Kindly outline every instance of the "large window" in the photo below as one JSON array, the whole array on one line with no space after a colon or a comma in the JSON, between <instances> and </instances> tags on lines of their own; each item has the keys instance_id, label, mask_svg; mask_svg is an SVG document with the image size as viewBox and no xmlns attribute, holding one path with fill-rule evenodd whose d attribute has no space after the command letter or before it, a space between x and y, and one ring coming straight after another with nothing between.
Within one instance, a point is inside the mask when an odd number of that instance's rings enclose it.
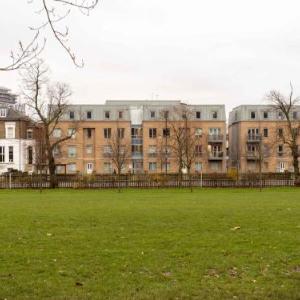
<instances>
[{"instance_id":1,"label":"large window","mask_svg":"<svg viewBox=\"0 0 300 300\"><path fill-rule=\"evenodd\" d=\"M163 128L163 137L170 137L170 128Z\"/></svg>"},{"instance_id":2,"label":"large window","mask_svg":"<svg viewBox=\"0 0 300 300\"><path fill-rule=\"evenodd\" d=\"M15 137L15 126L13 125L8 125L4 126L6 127L6 138L10 139L14 139Z\"/></svg>"},{"instance_id":3,"label":"large window","mask_svg":"<svg viewBox=\"0 0 300 300\"><path fill-rule=\"evenodd\" d=\"M118 133L118 138L123 139L125 134L125 128L119 128L117 129Z\"/></svg>"},{"instance_id":4,"label":"large window","mask_svg":"<svg viewBox=\"0 0 300 300\"><path fill-rule=\"evenodd\" d=\"M71 163L67 164L67 173L75 173L76 171L76 163Z\"/></svg>"},{"instance_id":5,"label":"large window","mask_svg":"<svg viewBox=\"0 0 300 300\"><path fill-rule=\"evenodd\" d=\"M1 108L0 111L0 116L1 118L5 118L7 114L7 109L5 108Z\"/></svg>"},{"instance_id":6,"label":"large window","mask_svg":"<svg viewBox=\"0 0 300 300\"><path fill-rule=\"evenodd\" d=\"M111 138L111 128L104 128L104 138L108 139Z\"/></svg>"},{"instance_id":7,"label":"large window","mask_svg":"<svg viewBox=\"0 0 300 300\"><path fill-rule=\"evenodd\" d=\"M9 146L8 150L9 148L9 162L13 162L14 160L14 155L13 146Z\"/></svg>"},{"instance_id":8,"label":"large window","mask_svg":"<svg viewBox=\"0 0 300 300\"><path fill-rule=\"evenodd\" d=\"M76 135L76 129L74 128L68 128L68 136L72 138L73 139L75 139Z\"/></svg>"},{"instance_id":9,"label":"large window","mask_svg":"<svg viewBox=\"0 0 300 300\"><path fill-rule=\"evenodd\" d=\"M149 171L156 171L157 169L157 163L155 162L149 162Z\"/></svg>"},{"instance_id":10,"label":"large window","mask_svg":"<svg viewBox=\"0 0 300 300\"><path fill-rule=\"evenodd\" d=\"M110 119L110 111L105 111L105 119Z\"/></svg>"},{"instance_id":11,"label":"large window","mask_svg":"<svg viewBox=\"0 0 300 300\"><path fill-rule=\"evenodd\" d=\"M33 150L32 146L30 146L27 148L28 154L28 164L31 165L33 164Z\"/></svg>"},{"instance_id":12,"label":"large window","mask_svg":"<svg viewBox=\"0 0 300 300\"><path fill-rule=\"evenodd\" d=\"M4 163L5 161L5 147L4 146L0 146L0 163Z\"/></svg>"},{"instance_id":13,"label":"large window","mask_svg":"<svg viewBox=\"0 0 300 300\"><path fill-rule=\"evenodd\" d=\"M149 128L149 138L156 138L157 134L157 129L155 128Z\"/></svg>"},{"instance_id":14,"label":"large window","mask_svg":"<svg viewBox=\"0 0 300 300\"><path fill-rule=\"evenodd\" d=\"M107 173L112 173L112 163L110 162L104 162L104 172Z\"/></svg>"},{"instance_id":15,"label":"large window","mask_svg":"<svg viewBox=\"0 0 300 300\"><path fill-rule=\"evenodd\" d=\"M62 133L61 134L61 129L59 128L55 128L53 131L53 137L56 138L60 138Z\"/></svg>"},{"instance_id":16,"label":"large window","mask_svg":"<svg viewBox=\"0 0 300 300\"><path fill-rule=\"evenodd\" d=\"M71 158L75 158L76 156L76 147L74 146L68 146L68 157Z\"/></svg>"},{"instance_id":17,"label":"large window","mask_svg":"<svg viewBox=\"0 0 300 300\"><path fill-rule=\"evenodd\" d=\"M33 139L33 130L31 129L27 129L27 139Z\"/></svg>"},{"instance_id":18,"label":"large window","mask_svg":"<svg viewBox=\"0 0 300 300\"><path fill-rule=\"evenodd\" d=\"M86 145L86 154L90 155L91 154L93 153L93 145Z\"/></svg>"},{"instance_id":19,"label":"large window","mask_svg":"<svg viewBox=\"0 0 300 300\"><path fill-rule=\"evenodd\" d=\"M88 119L92 119L92 111L87 111L86 114L86 118Z\"/></svg>"},{"instance_id":20,"label":"large window","mask_svg":"<svg viewBox=\"0 0 300 300\"><path fill-rule=\"evenodd\" d=\"M201 112L200 111L196 111L196 119L201 119Z\"/></svg>"}]
</instances>

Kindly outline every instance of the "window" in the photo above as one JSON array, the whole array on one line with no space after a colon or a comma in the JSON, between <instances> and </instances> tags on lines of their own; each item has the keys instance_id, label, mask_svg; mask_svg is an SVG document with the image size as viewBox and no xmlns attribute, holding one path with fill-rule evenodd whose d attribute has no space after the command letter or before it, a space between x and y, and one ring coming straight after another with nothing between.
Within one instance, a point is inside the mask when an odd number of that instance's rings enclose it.
<instances>
[{"instance_id":1,"label":"window","mask_svg":"<svg viewBox=\"0 0 300 300\"><path fill-rule=\"evenodd\" d=\"M278 128L278 135L279 137L283 137L283 129L282 128Z\"/></svg>"},{"instance_id":2,"label":"window","mask_svg":"<svg viewBox=\"0 0 300 300\"><path fill-rule=\"evenodd\" d=\"M75 128L68 128L68 136L72 138L73 139L75 139L76 135L76 131Z\"/></svg>"},{"instance_id":3,"label":"window","mask_svg":"<svg viewBox=\"0 0 300 300\"><path fill-rule=\"evenodd\" d=\"M87 163L86 168L88 174L89 172L89 174L93 172L93 163Z\"/></svg>"},{"instance_id":4,"label":"window","mask_svg":"<svg viewBox=\"0 0 300 300\"><path fill-rule=\"evenodd\" d=\"M33 130L31 129L27 129L27 139L33 139Z\"/></svg>"},{"instance_id":5,"label":"window","mask_svg":"<svg viewBox=\"0 0 300 300\"><path fill-rule=\"evenodd\" d=\"M195 171L197 172L201 172L202 170L202 163L200 162L195 162Z\"/></svg>"},{"instance_id":6,"label":"window","mask_svg":"<svg viewBox=\"0 0 300 300\"><path fill-rule=\"evenodd\" d=\"M263 135L264 137L268 137L268 128L264 128L263 131Z\"/></svg>"},{"instance_id":7,"label":"window","mask_svg":"<svg viewBox=\"0 0 300 300\"><path fill-rule=\"evenodd\" d=\"M105 119L110 119L110 111L105 111Z\"/></svg>"},{"instance_id":8,"label":"window","mask_svg":"<svg viewBox=\"0 0 300 300\"><path fill-rule=\"evenodd\" d=\"M86 136L87 138L91 138L92 136L92 128L86 128Z\"/></svg>"},{"instance_id":9,"label":"window","mask_svg":"<svg viewBox=\"0 0 300 300\"><path fill-rule=\"evenodd\" d=\"M31 165L33 164L33 150L32 146L28 146L27 150L28 154L27 152L28 156L28 164Z\"/></svg>"},{"instance_id":10,"label":"window","mask_svg":"<svg viewBox=\"0 0 300 300\"><path fill-rule=\"evenodd\" d=\"M285 172L285 168L286 170L285 166L285 162L279 162L277 167L277 171L282 173Z\"/></svg>"},{"instance_id":11,"label":"window","mask_svg":"<svg viewBox=\"0 0 300 300\"><path fill-rule=\"evenodd\" d=\"M150 145L148 150L149 156L156 156L157 149L156 145Z\"/></svg>"},{"instance_id":12,"label":"window","mask_svg":"<svg viewBox=\"0 0 300 300\"><path fill-rule=\"evenodd\" d=\"M201 119L201 112L200 111L196 111L196 119Z\"/></svg>"},{"instance_id":13,"label":"window","mask_svg":"<svg viewBox=\"0 0 300 300\"><path fill-rule=\"evenodd\" d=\"M61 129L60 128L56 128L53 130L53 134L52 134L54 138L60 138L61 136Z\"/></svg>"},{"instance_id":14,"label":"window","mask_svg":"<svg viewBox=\"0 0 300 300\"><path fill-rule=\"evenodd\" d=\"M86 118L88 119L92 119L92 111L87 111L86 114Z\"/></svg>"},{"instance_id":15,"label":"window","mask_svg":"<svg viewBox=\"0 0 300 300\"><path fill-rule=\"evenodd\" d=\"M196 156L201 156L202 154L202 145L196 145L195 148L195 152Z\"/></svg>"},{"instance_id":16,"label":"window","mask_svg":"<svg viewBox=\"0 0 300 300\"><path fill-rule=\"evenodd\" d=\"M155 118L155 114L156 116L155 111L151 111L150 114L150 116L152 119Z\"/></svg>"},{"instance_id":17,"label":"window","mask_svg":"<svg viewBox=\"0 0 300 300\"><path fill-rule=\"evenodd\" d=\"M5 147L4 146L0 146L0 163L4 163L5 161Z\"/></svg>"},{"instance_id":18,"label":"window","mask_svg":"<svg viewBox=\"0 0 300 300\"><path fill-rule=\"evenodd\" d=\"M104 172L107 173L112 173L112 166L111 162L104 162Z\"/></svg>"},{"instance_id":19,"label":"window","mask_svg":"<svg viewBox=\"0 0 300 300\"><path fill-rule=\"evenodd\" d=\"M76 156L76 147L74 146L68 146L68 157L71 158L75 158Z\"/></svg>"},{"instance_id":20,"label":"window","mask_svg":"<svg viewBox=\"0 0 300 300\"><path fill-rule=\"evenodd\" d=\"M105 145L103 148L103 154L106 155L111 155L112 153L112 147L109 145Z\"/></svg>"},{"instance_id":21,"label":"window","mask_svg":"<svg viewBox=\"0 0 300 300\"><path fill-rule=\"evenodd\" d=\"M1 118L5 118L7 115L7 109L5 108L1 108L0 111L0 116Z\"/></svg>"},{"instance_id":22,"label":"window","mask_svg":"<svg viewBox=\"0 0 300 300\"><path fill-rule=\"evenodd\" d=\"M74 111L70 111L69 114L69 119L73 120L75 117L75 112Z\"/></svg>"},{"instance_id":23,"label":"window","mask_svg":"<svg viewBox=\"0 0 300 300\"><path fill-rule=\"evenodd\" d=\"M255 111L251 111L250 113L250 117L251 119L255 119L256 118L256 114Z\"/></svg>"},{"instance_id":24,"label":"window","mask_svg":"<svg viewBox=\"0 0 300 300\"><path fill-rule=\"evenodd\" d=\"M155 134L157 133L156 128L149 128L149 138L156 138L157 135Z\"/></svg>"},{"instance_id":25,"label":"window","mask_svg":"<svg viewBox=\"0 0 300 300\"><path fill-rule=\"evenodd\" d=\"M163 128L163 137L170 137L170 128Z\"/></svg>"},{"instance_id":26,"label":"window","mask_svg":"<svg viewBox=\"0 0 300 300\"><path fill-rule=\"evenodd\" d=\"M123 139L125 134L125 128L119 128L117 129L118 133L118 138Z\"/></svg>"},{"instance_id":27,"label":"window","mask_svg":"<svg viewBox=\"0 0 300 300\"><path fill-rule=\"evenodd\" d=\"M6 134L6 138L13 139L15 138L15 123L5 123Z\"/></svg>"},{"instance_id":28,"label":"window","mask_svg":"<svg viewBox=\"0 0 300 300\"><path fill-rule=\"evenodd\" d=\"M165 170L169 171L170 169L170 162L166 162L168 163L163 163L162 165L162 169Z\"/></svg>"},{"instance_id":29,"label":"window","mask_svg":"<svg viewBox=\"0 0 300 300\"><path fill-rule=\"evenodd\" d=\"M111 128L104 128L104 138L109 139L111 138Z\"/></svg>"},{"instance_id":30,"label":"window","mask_svg":"<svg viewBox=\"0 0 300 300\"><path fill-rule=\"evenodd\" d=\"M88 154L88 155L93 153L93 145L86 145L86 154Z\"/></svg>"},{"instance_id":31,"label":"window","mask_svg":"<svg viewBox=\"0 0 300 300\"><path fill-rule=\"evenodd\" d=\"M278 114L278 118L279 120L283 120L284 119L283 112L279 111Z\"/></svg>"},{"instance_id":32,"label":"window","mask_svg":"<svg viewBox=\"0 0 300 300\"><path fill-rule=\"evenodd\" d=\"M155 162L149 162L149 171L156 171L157 169L157 163Z\"/></svg>"},{"instance_id":33,"label":"window","mask_svg":"<svg viewBox=\"0 0 300 300\"><path fill-rule=\"evenodd\" d=\"M169 111L164 111L164 119L168 119L169 117Z\"/></svg>"},{"instance_id":34,"label":"window","mask_svg":"<svg viewBox=\"0 0 300 300\"><path fill-rule=\"evenodd\" d=\"M278 156L283 156L283 145L278 145L278 152L277 150Z\"/></svg>"},{"instance_id":35,"label":"window","mask_svg":"<svg viewBox=\"0 0 300 300\"><path fill-rule=\"evenodd\" d=\"M201 137L203 132L202 128L196 128L195 131L195 136L197 137Z\"/></svg>"},{"instance_id":36,"label":"window","mask_svg":"<svg viewBox=\"0 0 300 300\"><path fill-rule=\"evenodd\" d=\"M53 151L53 155L56 156L60 155L60 148L57 144L55 147L54 145Z\"/></svg>"},{"instance_id":37,"label":"window","mask_svg":"<svg viewBox=\"0 0 300 300\"><path fill-rule=\"evenodd\" d=\"M212 113L212 117L213 119L217 119L218 117L218 112L217 111L213 111Z\"/></svg>"},{"instance_id":38,"label":"window","mask_svg":"<svg viewBox=\"0 0 300 300\"><path fill-rule=\"evenodd\" d=\"M9 146L9 162L13 162L14 161L14 157L13 146Z\"/></svg>"},{"instance_id":39,"label":"window","mask_svg":"<svg viewBox=\"0 0 300 300\"><path fill-rule=\"evenodd\" d=\"M67 164L67 173L75 173L76 171L76 163L71 163Z\"/></svg>"},{"instance_id":40,"label":"window","mask_svg":"<svg viewBox=\"0 0 300 300\"><path fill-rule=\"evenodd\" d=\"M123 118L123 111L119 111L118 114L118 118L121 119Z\"/></svg>"},{"instance_id":41,"label":"window","mask_svg":"<svg viewBox=\"0 0 300 300\"><path fill-rule=\"evenodd\" d=\"M264 119L268 119L268 112L266 111L263 112L263 117Z\"/></svg>"},{"instance_id":42,"label":"window","mask_svg":"<svg viewBox=\"0 0 300 300\"><path fill-rule=\"evenodd\" d=\"M293 113L293 119L296 119L294 120L298 119L298 113L299 112L295 111Z\"/></svg>"}]
</instances>

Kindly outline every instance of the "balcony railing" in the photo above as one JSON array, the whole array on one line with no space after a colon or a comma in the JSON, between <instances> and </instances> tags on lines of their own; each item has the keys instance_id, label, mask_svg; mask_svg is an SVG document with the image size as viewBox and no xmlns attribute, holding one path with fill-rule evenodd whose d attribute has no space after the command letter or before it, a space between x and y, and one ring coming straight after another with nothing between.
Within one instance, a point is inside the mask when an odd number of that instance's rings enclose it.
<instances>
[{"instance_id":1,"label":"balcony railing","mask_svg":"<svg viewBox=\"0 0 300 300\"><path fill-rule=\"evenodd\" d=\"M247 151L246 156L248 160L258 160L259 158L259 153L256 151Z\"/></svg>"},{"instance_id":2,"label":"balcony railing","mask_svg":"<svg viewBox=\"0 0 300 300\"><path fill-rule=\"evenodd\" d=\"M209 134L208 137L208 142L218 143L222 143L224 139L224 136L221 134Z\"/></svg>"},{"instance_id":3,"label":"balcony railing","mask_svg":"<svg viewBox=\"0 0 300 300\"><path fill-rule=\"evenodd\" d=\"M143 157L143 153L141 152L132 152L132 159L142 159Z\"/></svg>"},{"instance_id":4,"label":"balcony railing","mask_svg":"<svg viewBox=\"0 0 300 300\"><path fill-rule=\"evenodd\" d=\"M143 144L143 138L141 137L132 137L131 143L133 144L131 145L139 145Z\"/></svg>"},{"instance_id":5,"label":"balcony railing","mask_svg":"<svg viewBox=\"0 0 300 300\"><path fill-rule=\"evenodd\" d=\"M157 157L157 152L148 152L148 157Z\"/></svg>"},{"instance_id":6,"label":"balcony railing","mask_svg":"<svg viewBox=\"0 0 300 300\"><path fill-rule=\"evenodd\" d=\"M107 158L112 156L112 152L103 152L103 157L107 157Z\"/></svg>"},{"instance_id":7,"label":"balcony railing","mask_svg":"<svg viewBox=\"0 0 300 300\"><path fill-rule=\"evenodd\" d=\"M208 155L208 159L211 160L222 160L224 155L223 152L224 151L211 151L213 152L209 152Z\"/></svg>"},{"instance_id":8,"label":"balcony railing","mask_svg":"<svg viewBox=\"0 0 300 300\"><path fill-rule=\"evenodd\" d=\"M261 135L259 134L248 134L247 137L247 142L260 142L261 138Z\"/></svg>"}]
</instances>

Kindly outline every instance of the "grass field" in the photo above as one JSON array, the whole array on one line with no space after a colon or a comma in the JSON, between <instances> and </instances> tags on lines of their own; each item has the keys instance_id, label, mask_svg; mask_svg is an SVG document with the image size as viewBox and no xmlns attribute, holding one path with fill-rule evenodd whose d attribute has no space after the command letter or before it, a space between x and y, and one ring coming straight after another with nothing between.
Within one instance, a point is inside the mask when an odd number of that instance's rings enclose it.
<instances>
[{"instance_id":1,"label":"grass field","mask_svg":"<svg viewBox=\"0 0 300 300\"><path fill-rule=\"evenodd\" d=\"M300 299L300 189L282 188L259 191L236 189L197 189L192 193L187 190L126 190L119 193L114 190L68 190L46 191L0 191L0 299L207 299Z\"/></svg>"}]
</instances>

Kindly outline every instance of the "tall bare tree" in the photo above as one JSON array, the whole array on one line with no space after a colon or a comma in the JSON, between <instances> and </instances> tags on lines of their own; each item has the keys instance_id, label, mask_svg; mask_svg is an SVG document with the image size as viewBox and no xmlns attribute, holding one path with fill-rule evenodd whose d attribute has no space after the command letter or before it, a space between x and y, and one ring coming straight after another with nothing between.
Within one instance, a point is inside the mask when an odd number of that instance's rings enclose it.
<instances>
[{"instance_id":1,"label":"tall bare tree","mask_svg":"<svg viewBox=\"0 0 300 300\"><path fill-rule=\"evenodd\" d=\"M173 117L173 121L171 122L172 132L172 140L171 144L173 153L178 165L178 170L180 181L181 182L182 178L183 170L186 169L188 175L190 187L191 185L191 172L192 166L196 159L197 155L197 146L199 142L192 124L192 118L193 112L185 105L181 105L174 108Z\"/></svg>"},{"instance_id":2,"label":"tall bare tree","mask_svg":"<svg viewBox=\"0 0 300 300\"><path fill-rule=\"evenodd\" d=\"M275 111L281 115L283 120L285 121L283 125L283 134L280 135L279 138L283 143L283 144L287 145L290 150L293 164L295 177L297 184L300 180L299 171L299 159L300 155L298 145L297 143L298 141L300 126L299 116L297 114L296 108L300 101L300 97L294 97L294 93L292 84L290 84L290 92L288 96L284 95L278 91L272 89L267 95L267 100L273 107ZM294 114L295 111L296 117Z\"/></svg>"},{"instance_id":3,"label":"tall bare tree","mask_svg":"<svg viewBox=\"0 0 300 300\"><path fill-rule=\"evenodd\" d=\"M58 82L54 84L50 85L47 76L48 69L41 60L38 60L34 63L30 64L28 68L22 73L23 81L23 93L26 104L32 114L32 116L42 127L42 143L45 148L45 157L50 177L50 188L56 188L56 179L55 175L56 171L56 167L54 153L55 148L72 137L76 132L76 128L75 126L72 133L62 133L62 135L54 135L55 130L59 130L57 126L59 122L68 110L68 100L71 95L70 87L67 84Z\"/></svg>"},{"instance_id":4,"label":"tall bare tree","mask_svg":"<svg viewBox=\"0 0 300 300\"><path fill-rule=\"evenodd\" d=\"M111 152L111 159L114 167L115 167L117 175L120 176L126 165L130 157L130 149L128 143L125 142L125 128L120 128L119 125L113 133L111 139L109 139L108 145L110 146Z\"/></svg>"},{"instance_id":5,"label":"tall bare tree","mask_svg":"<svg viewBox=\"0 0 300 300\"><path fill-rule=\"evenodd\" d=\"M11 71L26 67L31 62L38 57L45 47L48 36L47 29L52 36L61 46L75 65L81 68L84 64L82 59L79 63L74 52L69 45L70 33L69 26L64 23L69 15L71 15L72 11L76 9L85 15L89 15L92 10L95 9L99 2L99 0L28 0L27 3L32 5L37 3L38 7L37 9L33 7L33 12L42 16L41 24L34 26L29 26L29 28L32 32L32 37L28 42L24 43L23 41L19 40L17 48L13 51L11 51L10 58L10 62L0 67L0 71ZM64 30L59 26L63 24L64 26Z\"/></svg>"}]
</instances>

